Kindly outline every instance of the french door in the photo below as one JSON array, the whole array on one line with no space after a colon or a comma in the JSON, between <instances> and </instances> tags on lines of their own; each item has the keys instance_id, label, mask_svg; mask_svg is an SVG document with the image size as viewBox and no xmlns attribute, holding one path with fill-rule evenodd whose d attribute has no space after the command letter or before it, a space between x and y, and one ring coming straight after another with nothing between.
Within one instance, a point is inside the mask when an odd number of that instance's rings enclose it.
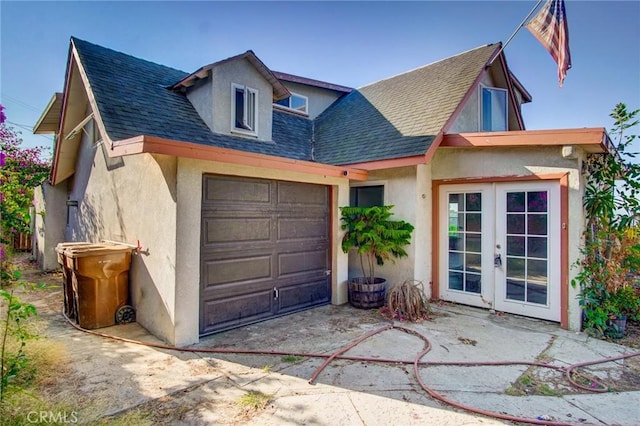
<instances>
[{"instance_id":1,"label":"french door","mask_svg":"<svg viewBox=\"0 0 640 426\"><path fill-rule=\"evenodd\" d=\"M440 292L439 297L444 300L560 322L560 194L558 182L546 181L529 182L487 183L451 185L441 185L439 193L439 233L440 251L439 262Z\"/></svg>"}]
</instances>

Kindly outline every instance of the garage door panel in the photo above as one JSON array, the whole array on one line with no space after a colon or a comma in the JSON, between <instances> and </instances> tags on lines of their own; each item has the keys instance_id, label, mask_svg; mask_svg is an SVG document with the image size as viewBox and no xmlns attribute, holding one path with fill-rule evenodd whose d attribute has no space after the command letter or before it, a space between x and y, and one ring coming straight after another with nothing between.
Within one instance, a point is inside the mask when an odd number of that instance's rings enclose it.
<instances>
[{"instance_id":1,"label":"garage door panel","mask_svg":"<svg viewBox=\"0 0 640 426\"><path fill-rule=\"evenodd\" d=\"M328 196L326 187L318 185L283 182L277 182L277 200L278 204L292 204L303 205L307 208L315 207L326 208L328 201Z\"/></svg>"},{"instance_id":2,"label":"garage door panel","mask_svg":"<svg viewBox=\"0 0 640 426\"><path fill-rule=\"evenodd\" d=\"M296 311L314 306L326 304L330 302L330 289L326 279L315 280L293 286L287 287L288 286L279 287L279 292L277 301L278 305L278 312L283 313Z\"/></svg>"},{"instance_id":3,"label":"garage door panel","mask_svg":"<svg viewBox=\"0 0 640 426\"><path fill-rule=\"evenodd\" d=\"M206 180L204 185L205 187L203 199L204 203L213 203L219 206L224 205L236 205L257 204L268 205L272 203L271 186L270 181L252 179L232 178L219 178Z\"/></svg>"},{"instance_id":4,"label":"garage door panel","mask_svg":"<svg viewBox=\"0 0 640 426\"><path fill-rule=\"evenodd\" d=\"M271 241L271 222L269 218L251 218L241 217L239 218L207 218L203 221L204 231L204 239L203 243L206 245L232 242L236 243L241 242Z\"/></svg>"},{"instance_id":5,"label":"garage door panel","mask_svg":"<svg viewBox=\"0 0 640 426\"><path fill-rule=\"evenodd\" d=\"M251 256L253 257L236 258L210 261L204 262L204 270L205 276L203 281L205 289L209 287L224 284L231 284L251 281L271 279L272 273L272 256Z\"/></svg>"},{"instance_id":6,"label":"garage door panel","mask_svg":"<svg viewBox=\"0 0 640 426\"><path fill-rule=\"evenodd\" d=\"M329 190L326 186L233 177L203 176L200 304L201 334L207 334L330 302L330 277L325 273L330 265ZM261 195L249 195L255 188ZM265 196L266 184L269 188L269 196Z\"/></svg>"},{"instance_id":7,"label":"garage door panel","mask_svg":"<svg viewBox=\"0 0 640 426\"><path fill-rule=\"evenodd\" d=\"M293 275L304 273L314 273L323 276L326 270L328 252L325 248L320 250L310 251L303 251L291 253L280 253L278 256L278 278L282 278Z\"/></svg>"},{"instance_id":8,"label":"garage door panel","mask_svg":"<svg viewBox=\"0 0 640 426\"><path fill-rule=\"evenodd\" d=\"M218 301L224 299L244 296L248 296L254 293L267 292L273 293L275 282L273 279L265 279L261 280L256 280L239 283L231 283L219 284L202 289L201 295L208 302L215 300Z\"/></svg>"},{"instance_id":9,"label":"garage door panel","mask_svg":"<svg viewBox=\"0 0 640 426\"><path fill-rule=\"evenodd\" d=\"M204 306L204 318L201 318L201 332L205 333L215 331L219 331L231 328L248 323L265 319L273 315L273 290L267 290L244 295L206 302Z\"/></svg>"},{"instance_id":10,"label":"garage door panel","mask_svg":"<svg viewBox=\"0 0 640 426\"><path fill-rule=\"evenodd\" d=\"M327 237L327 222L325 218L279 218L277 223L278 235L278 240L307 239L315 240Z\"/></svg>"}]
</instances>

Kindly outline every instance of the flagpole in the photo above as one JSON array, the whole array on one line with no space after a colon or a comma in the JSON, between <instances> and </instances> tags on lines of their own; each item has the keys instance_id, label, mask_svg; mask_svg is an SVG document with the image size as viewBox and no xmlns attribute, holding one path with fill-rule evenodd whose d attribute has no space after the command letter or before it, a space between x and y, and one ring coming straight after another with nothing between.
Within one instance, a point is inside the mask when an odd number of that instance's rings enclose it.
<instances>
[{"instance_id":1,"label":"flagpole","mask_svg":"<svg viewBox=\"0 0 640 426\"><path fill-rule=\"evenodd\" d=\"M486 69L491 66L493 62L506 47L515 36L521 28L522 28L529 18L539 6L543 0L539 0L536 4L516 29L502 46L498 52L489 60L485 66Z\"/></svg>"}]
</instances>

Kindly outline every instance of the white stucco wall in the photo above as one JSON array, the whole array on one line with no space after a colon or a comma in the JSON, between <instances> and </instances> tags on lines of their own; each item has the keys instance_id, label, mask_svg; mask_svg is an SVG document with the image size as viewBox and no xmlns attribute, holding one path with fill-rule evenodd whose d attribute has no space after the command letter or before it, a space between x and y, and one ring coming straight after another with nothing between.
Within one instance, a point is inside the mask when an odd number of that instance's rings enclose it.
<instances>
[{"instance_id":1,"label":"white stucco wall","mask_svg":"<svg viewBox=\"0 0 640 426\"><path fill-rule=\"evenodd\" d=\"M477 132L480 130L480 86L478 86L472 93L456 118L448 133L454 133ZM481 84L490 87L495 87L495 83L488 72L482 76Z\"/></svg>"},{"instance_id":2,"label":"white stucco wall","mask_svg":"<svg viewBox=\"0 0 640 426\"><path fill-rule=\"evenodd\" d=\"M59 268L57 257L55 250L57 244L64 241L64 233L66 222L66 198L67 192L65 184L54 187L47 183L43 184L35 188L34 193L35 223L33 253L39 268L44 271L54 270Z\"/></svg>"},{"instance_id":3,"label":"white stucco wall","mask_svg":"<svg viewBox=\"0 0 640 426\"><path fill-rule=\"evenodd\" d=\"M577 271L573 266L580 257L580 246L584 229L584 218L582 204L583 188L581 184L580 163L578 159L564 158L562 154L562 147L505 148L501 149L491 148L459 149L442 148L438 150L432 161L432 180L448 179L527 175L538 174L569 173L568 203L569 217L568 230L569 268L569 283L574 278ZM577 297L580 289L569 286L568 293L568 302L569 328L573 330L579 330L581 322L581 311Z\"/></svg>"},{"instance_id":4,"label":"white stucco wall","mask_svg":"<svg viewBox=\"0 0 640 426\"><path fill-rule=\"evenodd\" d=\"M416 254L422 255L424 251L423 247L417 250L417 242L424 243L425 219L421 212L424 208L428 195L425 190L424 182L418 184L416 166L391 169L371 171L366 183L354 183L353 186L362 185L384 185L384 205L394 205L392 219L407 221L416 227L412 235L412 241L410 246L406 247L408 257L388 261L382 266L377 265L375 270L376 276L386 278L389 286L397 282L414 279L422 281L426 276L416 275L418 271L424 272L424 264L419 269L416 264L424 259L417 260ZM358 255L352 252L349 256L349 278L363 276ZM424 169L420 169L420 175L424 174ZM429 282L422 282L427 286ZM424 193L426 198L421 198Z\"/></svg>"},{"instance_id":5,"label":"white stucco wall","mask_svg":"<svg viewBox=\"0 0 640 426\"><path fill-rule=\"evenodd\" d=\"M187 98L191 103L205 123L212 131L215 131L214 122L214 111L213 88L209 73L209 78L205 80L201 80L198 82L186 92ZM229 96L231 96L231 92L229 90Z\"/></svg>"},{"instance_id":6,"label":"white stucco wall","mask_svg":"<svg viewBox=\"0 0 640 426\"><path fill-rule=\"evenodd\" d=\"M137 322L157 336L172 344L175 340L174 332L175 316L175 265L176 211L176 160L172 157L143 154L123 158L119 167L108 170L102 147L92 144L85 135L82 141L76 173L70 183L69 200L78 200L78 208L70 208L69 224L66 229L66 241L100 242L105 239L135 244L139 241L143 249L142 253L134 253L130 270L130 287L132 303L136 310Z\"/></svg>"},{"instance_id":7,"label":"white stucco wall","mask_svg":"<svg viewBox=\"0 0 640 426\"><path fill-rule=\"evenodd\" d=\"M202 90L207 90L206 86L211 87L213 96L213 109L216 113L213 119L213 132L228 134L232 132L232 83L244 85L258 91L258 126L257 139L268 141L272 140L272 116L273 88L257 70L245 58L221 64L211 70L210 83L206 83ZM208 97L204 96L197 101L204 100ZM204 108L196 107L199 112ZM241 132L236 135L244 136Z\"/></svg>"},{"instance_id":8,"label":"white stucco wall","mask_svg":"<svg viewBox=\"0 0 640 426\"><path fill-rule=\"evenodd\" d=\"M176 270L176 334L176 345L187 345L198 341L199 335L200 244L200 234L203 174L207 173L281 180L327 185L332 186L333 198L333 241L332 304L342 304L347 302L347 255L343 254L340 248L342 233L339 228L338 205L348 204L349 188L347 179L275 170L190 159L179 158L177 170L177 195Z\"/></svg>"},{"instance_id":9,"label":"white stucco wall","mask_svg":"<svg viewBox=\"0 0 640 426\"><path fill-rule=\"evenodd\" d=\"M481 86L476 87L471 94L453 123L447 133L454 133L477 132L481 130L481 108L480 95L482 86L489 87L505 88L504 82L502 83L497 82L493 79L492 74L489 72L483 75L480 82ZM516 98L519 105L512 105L511 98L507 97L508 107L508 125L511 130L519 130L518 123L515 113L522 101L520 94L516 90Z\"/></svg>"},{"instance_id":10,"label":"white stucco wall","mask_svg":"<svg viewBox=\"0 0 640 426\"><path fill-rule=\"evenodd\" d=\"M427 165L417 165L416 170L416 215L414 224L415 228L414 233L414 279L422 282L425 293L428 298L431 298L431 285L432 269L431 260L433 246L432 229L432 206L433 198L432 189L431 164Z\"/></svg>"},{"instance_id":11,"label":"white stucco wall","mask_svg":"<svg viewBox=\"0 0 640 426\"><path fill-rule=\"evenodd\" d=\"M474 90L450 129L448 133L454 133L477 132L480 128L480 124L479 89Z\"/></svg>"}]
</instances>

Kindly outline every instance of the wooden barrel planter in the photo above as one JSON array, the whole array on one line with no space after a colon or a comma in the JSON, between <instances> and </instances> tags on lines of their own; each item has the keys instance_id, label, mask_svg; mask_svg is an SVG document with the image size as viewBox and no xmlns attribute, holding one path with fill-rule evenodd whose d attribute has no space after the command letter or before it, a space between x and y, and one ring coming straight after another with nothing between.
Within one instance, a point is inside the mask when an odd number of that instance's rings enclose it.
<instances>
[{"instance_id":1,"label":"wooden barrel planter","mask_svg":"<svg viewBox=\"0 0 640 426\"><path fill-rule=\"evenodd\" d=\"M351 305L357 308L365 309L382 307L385 303L386 287L386 280L378 277L374 278L374 283L367 283L365 278L361 277L350 279L348 286L348 298Z\"/></svg>"}]
</instances>

